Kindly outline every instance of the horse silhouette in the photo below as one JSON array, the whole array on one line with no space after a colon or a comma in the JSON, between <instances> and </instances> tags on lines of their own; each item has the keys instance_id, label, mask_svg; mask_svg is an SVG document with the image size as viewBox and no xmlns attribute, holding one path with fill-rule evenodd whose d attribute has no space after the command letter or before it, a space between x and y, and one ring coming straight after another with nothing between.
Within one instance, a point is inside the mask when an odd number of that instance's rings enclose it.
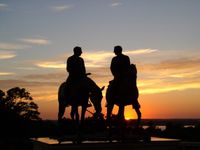
<instances>
[{"instance_id":1,"label":"horse silhouette","mask_svg":"<svg viewBox=\"0 0 200 150\"><path fill-rule=\"evenodd\" d=\"M96 117L101 116L103 115L101 113L102 109L101 102L103 97L102 95L102 91L104 88L105 87L100 88L91 78L87 77L85 77L85 78L73 85L68 86L66 82L63 82L60 86L58 90L58 97L59 107L58 116L58 120L62 120L65 110L66 107L71 106L71 113L70 113L72 120L76 121L77 124L79 124L79 119L78 107L81 106L81 126L83 123L85 118L85 114L88 106L89 98L92 103L95 109L95 113L94 113Z\"/></svg>"},{"instance_id":2,"label":"horse silhouette","mask_svg":"<svg viewBox=\"0 0 200 150\"><path fill-rule=\"evenodd\" d=\"M139 126L141 119L140 105L138 101L139 94L136 81L137 79L137 70L135 65L131 63L130 68L129 75L124 79L120 81L121 82L117 83L117 86L114 80L110 81L108 87L106 91L107 112L107 122L109 123L109 127L111 127L111 117L113 108L115 104L120 107L119 108L118 113L118 117L120 120L124 120L124 110L125 106L130 105L132 105L133 109L135 109L135 110L137 114L137 127Z\"/></svg>"}]
</instances>

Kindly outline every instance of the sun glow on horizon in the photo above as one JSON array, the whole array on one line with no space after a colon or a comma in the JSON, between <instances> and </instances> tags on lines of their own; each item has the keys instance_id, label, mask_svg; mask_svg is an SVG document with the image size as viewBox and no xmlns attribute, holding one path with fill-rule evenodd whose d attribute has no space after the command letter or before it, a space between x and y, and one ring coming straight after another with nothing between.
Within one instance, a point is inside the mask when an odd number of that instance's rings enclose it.
<instances>
[{"instance_id":1,"label":"sun glow on horizon","mask_svg":"<svg viewBox=\"0 0 200 150\"><path fill-rule=\"evenodd\" d=\"M125 113L124 111L125 118L126 120L135 119L137 118L136 114L135 109L132 108L132 105L129 105L125 107Z\"/></svg>"}]
</instances>

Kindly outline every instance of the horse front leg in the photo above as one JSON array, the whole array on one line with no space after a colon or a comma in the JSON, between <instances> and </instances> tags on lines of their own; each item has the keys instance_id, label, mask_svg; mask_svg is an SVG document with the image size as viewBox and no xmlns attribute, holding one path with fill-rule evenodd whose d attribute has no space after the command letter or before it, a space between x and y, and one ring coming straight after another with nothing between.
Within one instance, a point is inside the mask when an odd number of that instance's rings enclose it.
<instances>
[{"instance_id":1,"label":"horse front leg","mask_svg":"<svg viewBox=\"0 0 200 150\"><path fill-rule=\"evenodd\" d=\"M118 111L118 117L119 121L123 121L125 119L124 114L125 107L122 105L120 105Z\"/></svg>"},{"instance_id":2,"label":"horse front leg","mask_svg":"<svg viewBox=\"0 0 200 150\"><path fill-rule=\"evenodd\" d=\"M106 125L108 129L108 137L110 142L112 142L112 138L111 140L112 134L112 119L111 118L112 112L114 105L115 104L107 104L107 110L106 121Z\"/></svg>"},{"instance_id":3,"label":"horse front leg","mask_svg":"<svg viewBox=\"0 0 200 150\"><path fill-rule=\"evenodd\" d=\"M84 120L86 109L88 107L82 107L81 114L81 118L80 122L77 127L78 131L77 129L77 138L76 142L79 143L81 143L82 137L82 133L84 124Z\"/></svg>"},{"instance_id":4,"label":"horse front leg","mask_svg":"<svg viewBox=\"0 0 200 150\"><path fill-rule=\"evenodd\" d=\"M125 131L126 127L125 119L124 115L125 107L124 105L120 105L119 107L117 117L118 115L118 129L120 130L118 130L121 137L121 140L125 139L124 138Z\"/></svg>"},{"instance_id":5,"label":"horse front leg","mask_svg":"<svg viewBox=\"0 0 200 150\"><path fill-rule=\"evenodd\" d=\"M71 113L70 113L72 121L75 122L77 123L75 124L79 124L79 118L78 107L74 106L72 106L71 109Z\"/></svg>"},{"instance_id":6,"label":"horse front leg","mask_svg":"<svg viewBox=\"0 0 200 150\"><path fill-rule=\"evenodd\" d=\"M108 104L107 107L107 113L106 117L108 126L110 129L111 125L111 118L112 112L114 105L115 104Z\"/></svg>"},{"instance_id":7,"label":"horse front leg","mask_svg":"<svg viewBox=\"0 0 200 150\"><path fill-rule=\"evenodd\" d=\"M85 115L87 107L85 106L82 107L81 116L81 127L85 126L84 125Z\"/></svg>"}]
</instances>

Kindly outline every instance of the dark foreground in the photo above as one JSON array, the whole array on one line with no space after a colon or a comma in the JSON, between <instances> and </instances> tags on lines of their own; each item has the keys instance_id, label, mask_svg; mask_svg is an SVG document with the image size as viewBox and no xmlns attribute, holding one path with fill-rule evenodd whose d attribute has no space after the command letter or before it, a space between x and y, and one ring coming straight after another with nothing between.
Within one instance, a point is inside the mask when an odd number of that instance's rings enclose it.
<instances>
[{"instance_id":1,"label":"dark foreground","mask_svg":"<svg viewBox=\"0 0 200 150\"><path fill-rule=\"evenodd\" d=\"M196 142L182 141L178 139L171 139L157 138L153 137L152 136L151 141L148 142L131 140L120 141L114 140L112 142L107 140L103 141L102 140L98 141L90 140L92 141L83 141L80 143L73 143L75 142L69 140L60 142L56 139L52 138L48 138L42 137L44 138L40 138L25 140L16 139L15 141L11 141L8 143L4 143L8 145L1 145L1 149L4 150L56 150L74 150L78 149L97 150L127 150L199 150L200 148L200 142Z\"/></svg>"},{"instance_id":2,"label":"dark foreground","mask_svg":"<svg viewBox=\"0 0 200 150\"><path fill-rule=\"evenodd\" d=\"M16 122L1 129L0 142L0 149L5 150L38 150L53 149L57 150L68 149L68 150L73 149L85 148L90 149L112 149L121 150L136 149L138 150L149 149L147 150L156 149L160 150L165 149L193 149L200 149L200 125L199 120L173 120L144 120L141 127L136 129L134 126L136 120L128 121L124 122L124 127L117 127L117 122L114 122L112 130L107 129L104 121L95 121L90 118L86 120L85 126L81 132L77 132L76 133L77 129L70 120L63 120L62 125L55 121L43 121L31 122L23 126L15 126ZM167 138L171 140L152 140L151 137ZM164 125L166 126L165 130L161 130L157 125ZM179 139L174 141L173 139ZM52 143L50 142L55 141Z\"/></svg>"}]
</instances>

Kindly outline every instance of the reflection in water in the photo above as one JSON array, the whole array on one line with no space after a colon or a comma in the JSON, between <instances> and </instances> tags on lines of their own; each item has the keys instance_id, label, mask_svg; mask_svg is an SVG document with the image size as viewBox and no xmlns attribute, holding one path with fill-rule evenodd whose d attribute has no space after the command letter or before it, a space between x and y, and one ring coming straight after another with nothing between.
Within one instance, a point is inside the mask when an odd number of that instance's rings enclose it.
<instances>
[{"instance_id":1,"label":"reflection in water","mask_svg":"<svg viewBox=\"0 0 200 150\"><path fill-rule=\"evenodd\" d=\"M36 141L48 144L59 144L59 140L58 139L54 139L49 137L43 137L39 138L32 138L33 141ZM151 137L151 141L180 141L179 139L175 139L163 138L155 137ZM83 141L80 143L110 143L110 142L109 140L93 141L85 140L87 141ZM61 144L73 144L73 141L71 140L63 140ZM111 141L114 142L118 142L115 140Z\"/></svg>"},{"instance_id":2,"label":"reflection in water","mask_svg":"<svg viewBox=\"0 0 200 150\"><path fill-rule=\"evenodd\" d=\"M166 129L166 125L156 125L155 128L157 129L161 129L159 130L164 131ZM195 128L195 125L185 125L182 127L186 128L190 128L188 127ZM143 127L142 125L143 129L147 129L149 126L148 125L144 125Z\"/></svg>"},{"instance_id":3,"label":"reflection in water","mask_svg":"<svg viewBox=\"0 0 200 150\"><path fill-rule=\"evenodd\" d=\"M31 140L44 143L49 144L59 144L58 140L47 137L42 137L38 138L32 138ZM66 141L69 142L73 143L71 141ZM70 144L71 143L69 143L69 144Z\"/></svg>"},{"instance_id":4,"label":"reflection in water","mask_svg":"<svg viewBox=\"0 0 200 150\"><path fill-rule=\"evenodd\" d=\"M166 127L165 125L156 125L155 128L157 129L161 129L159 130L163 131L167 128ZM147 129L149 126L148 125L144 125L143 127L142 125L143 129Z\"/></svg>"},{"instance_id":5,"label":"reflection in water","mask_svg":"<svg viewBox=\"0 0 200 150\"><path fill-rule=\"evenodd\" d=\"M167 138L153 137L151 137L151 141L181 141L179 139L175 139Z\"/></svg>"}]
</instances>

